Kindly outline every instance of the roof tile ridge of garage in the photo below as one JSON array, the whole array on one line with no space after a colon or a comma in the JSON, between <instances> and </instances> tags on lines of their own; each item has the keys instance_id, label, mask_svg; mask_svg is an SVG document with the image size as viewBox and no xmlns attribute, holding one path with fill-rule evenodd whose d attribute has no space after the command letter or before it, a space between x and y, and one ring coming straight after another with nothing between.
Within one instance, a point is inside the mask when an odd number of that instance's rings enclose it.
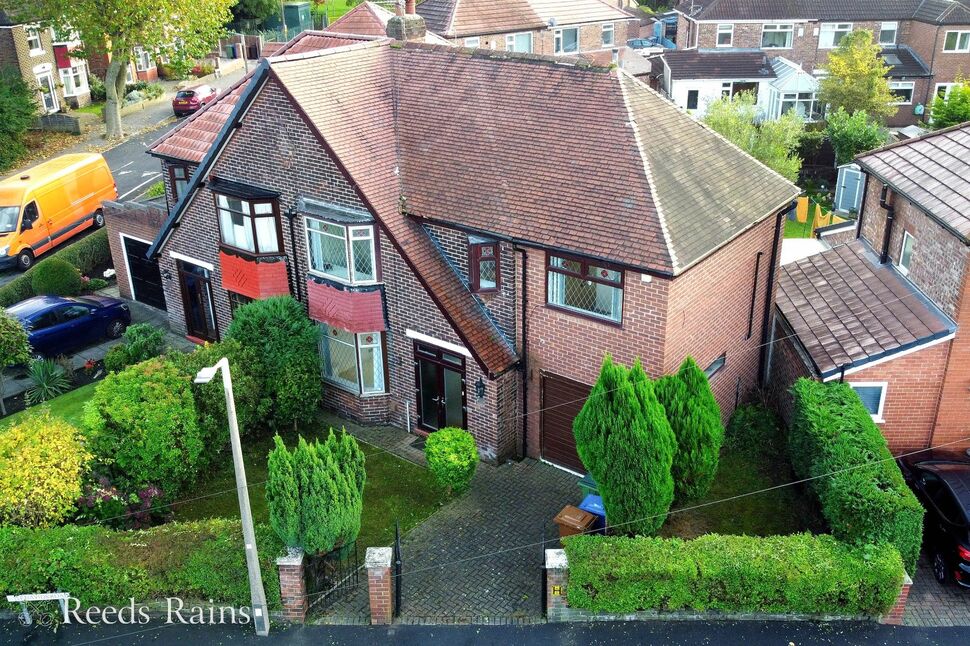
<instances>
[{"instance_id":1,"label":"roof tile ridge of garage","mask_svg":"<svg viewBox=\"0 0 970 646\"><path fill-rule=\"evenodd\" d=\"M150 153L157 147L178 133L227 98L236 90L241 87L251 79L257 68L255 65L250 71L234 83L221 92L214 100L185 119L175 127L165 133L153 142L147 146L146 150Z\"/></svg>"}]
</instances>

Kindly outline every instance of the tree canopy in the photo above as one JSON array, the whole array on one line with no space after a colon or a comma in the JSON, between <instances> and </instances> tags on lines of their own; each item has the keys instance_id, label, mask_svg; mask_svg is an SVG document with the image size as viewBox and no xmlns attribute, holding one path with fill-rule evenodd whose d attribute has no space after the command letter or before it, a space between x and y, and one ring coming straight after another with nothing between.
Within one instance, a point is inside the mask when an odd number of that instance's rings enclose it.
<instances>
[{"instance_id":1,"label":"tree canopy","mask_svg":"<svg viewBox=\"0 0 970 646\"><path fill-rule=\"evenodd\" d=\"M824 104L828 104L832 111L842 107L848 112L864 111L874 119L881 122L896 113L897 109L886 75L889 69L881 55L881 46L874 41L872 32L868 30L857 30L848 34L841 39L837 48L829 52L828 62L820 67L825 72L819 82L819 99Z\"/></svg>"},{"instance_id":2,"label":"tree canopy","mask_svg":"<svg viewBox=\"0 0 970 646\"><path fill-rule=\"evenodd\" d=\"M861 110L851 113L840 107L827 116L826 133L833 146L836 156L836 163L840 165L848 163L858 154L884 145L888 139L888 133L886 129L869 117L867 113Z\"/></svg>"},{"instance_id":3,"label":"tree canopy","mask_svg":"<svg viewBox=\"0 0 970 646\"><path fill-rule=\"evenodd\" d=\"M0 115L4 115L0 122L0 171L11 167L28 151L24 143L24 137L36 118L37 108L33 90L27 85L19 71L13 67L2 67L0 71Z\"/></svg>"},{"instance_id":4,"label":"tree canopy","mask_svg":"<svg viewBox=\"0 0 970 646\"><path fill-rule=\"evenodd\" d=\"M958 79L958 84L951 87L945 97L937 95L931 107L932 126L936 129L947 128L970 120L970 83L963 79Z\"/></svg>"}]
</instances>

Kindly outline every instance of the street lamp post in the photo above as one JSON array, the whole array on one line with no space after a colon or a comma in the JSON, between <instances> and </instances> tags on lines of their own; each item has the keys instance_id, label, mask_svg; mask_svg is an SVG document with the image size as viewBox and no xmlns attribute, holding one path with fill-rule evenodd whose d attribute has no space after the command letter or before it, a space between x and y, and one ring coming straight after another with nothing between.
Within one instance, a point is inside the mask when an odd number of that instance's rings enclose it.
<instances>
[{"instance_id":1,"label":"street lamp post","mask_svg":"<svg viewBox=\"0 0 970 646\"><path fill-rule=\"evenodd\" d=\"M235 407L232 384L228 359L224 357L213 366L201 369L195 377L195 383L203 384L211 382L217 372L222 371L222 379L225 396L237 490L241 516L250 587L254 626L258 635L267 636L269 632L269 619L266 600L262 582L259 562L242 453Z\"/></svg>"}]
</instances>

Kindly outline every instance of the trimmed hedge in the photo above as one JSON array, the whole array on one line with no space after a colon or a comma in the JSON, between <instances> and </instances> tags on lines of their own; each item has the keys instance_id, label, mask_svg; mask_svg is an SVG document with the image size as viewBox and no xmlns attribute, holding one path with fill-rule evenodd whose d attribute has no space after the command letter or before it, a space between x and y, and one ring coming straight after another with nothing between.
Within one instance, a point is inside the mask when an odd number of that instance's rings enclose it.
<instances>
[{"instance_id":1,"label":"trimmed hedge","mask_svg":"<svg viewBox=\"0 0 970 646\"><path fill-rule=\"evenodd\" d=\"M466 430L453 427L447 427L429 435L426 440L425 455L429 469L433 474L438 485L450 494L461 494L468 490L477 467L479 457L474 437Z\"/></svg>"},{"instance_id":2,"label":"trimmed hedge","mask_svg":"<svg viewBox=\"0 0 970 646\"><path fill-rule=\"evenodd\" d=\"M249 606L251 602L241 526L238 520L212 519L188 523L171 523L146 530L116 531L102 527L70 525L45 529L0 527L0 596L62 590L81 600L82 606L127 605L132 596L137 604L170 597L205 600L212 599L217 603ZM272 610L281 606L275 559L282 551L282 546L272 529L265 525L256 525L256 534L267 601Z\"/></svg>"},{"instance_id":3,"label":"trimmed hedge","mask_svg":"<svg viewBox=\"0 0 970 646\"><path fill-rule=\"evenodd\" d=\"M103 265L110 264L111 258L107 229L104 228L43 258L57 258L67 261L78 269L82 275L87 275L93 270ZM6 307L35 295L31 285L33 274L39 263L0 288L0 307Z\"/></svg>"},{"instance_id":4,"label":"trimmed hedge","mask_svg":"<svg viewBox=\"0 0 970 646\"><path fill-rule=\"evenodd\" d=\"M61 258L47 258L38 263L31 276L31 287L34 293L40 295L71 296L79 294L82 288L82 281L81 274L75 266Z\"/></svg>"},{"instance_id":5,"label":"trimmed hedge","mask_svg":"<svg viewBox=\"0 0 970 646\"><path fill-rule=\"evenodd\" d=\"M881 433L851 387L843 383L824 383L800 378L791 388L794 399L792 424L789 433L789 449L792 463L798 478L816 478L810 482L818 497L823 515L837 538L856 545L885 542L894 544L901 553L906 571L914 574L921 543L924 509L906 484ZM877 462L870 466L858 467L870 462Z\"/></svg>"},{"instance_id":6,"label":"trimmed hedge","mask_svg":"<svg viewBox=\"0 0 970 646\"><path fill-rule=\"evenodd\" d=\"M817 614L848 616L874 616L886 613L894 604L903 582L903 565L898 551L889 544L856 548L827 535L814 536L806 533L786 536L760 537L708 535L689 541L675 538L576 536L564 540L569 563L569 580L567 595L570 606L599 612L628 613L645 610L671 611L685 609L704 611Z\"/></svg>"}]
</instances>

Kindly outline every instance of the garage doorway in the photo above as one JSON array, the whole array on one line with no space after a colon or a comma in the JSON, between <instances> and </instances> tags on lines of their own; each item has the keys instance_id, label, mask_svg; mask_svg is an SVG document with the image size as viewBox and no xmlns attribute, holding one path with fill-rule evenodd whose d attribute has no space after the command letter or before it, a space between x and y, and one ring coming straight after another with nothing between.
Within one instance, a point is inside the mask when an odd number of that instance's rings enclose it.
<instances>
[{"instance_id":1,"label":"garage doorway","mask_svg":"<svg viewBox=\"0 0 970 646\"><path fill-rule=\"evenodd\" d=\"M157 261L148 259L147 254L151 243L121 235L131 293L134 300L161 310L167 310L160 270Z\"/></svg>"},{"instance_id":2,"label":"garage doorway","mask_svg":"<svg viewBox=\"0 0 970 646\"><path fill-rule=\"evenodd\" d=\"M582 408L591 390L591 386L551 373L541 373L541 420L540 424L541 458L550 463L580 474L585 474L586 470L577 453L573 429L573 421Z\"/></svg>"}]
</instances>

